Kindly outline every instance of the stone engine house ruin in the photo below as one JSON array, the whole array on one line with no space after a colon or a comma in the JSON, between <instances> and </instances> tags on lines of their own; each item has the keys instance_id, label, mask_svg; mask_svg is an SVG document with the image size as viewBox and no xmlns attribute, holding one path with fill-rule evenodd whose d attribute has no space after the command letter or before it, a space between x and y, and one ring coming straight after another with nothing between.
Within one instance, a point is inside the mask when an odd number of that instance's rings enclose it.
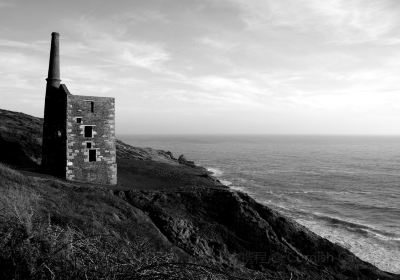
<instances>
[{"instance_id":1,"label":"stone engine house ruin","mask_svg":"<svg viewBox=\"0 0 400 280\"><path fill-rule=\"evenodd\" d=\"M115 185L117 181L116 146L115 141L115 100L111 97L103 97L72 95L68 90L65 84L60 84L59 34L53 31L52 35L49 66L46 90L43 131L42 167L46 172L69 180L76 181Z\"/></svg>"}]
</instances>

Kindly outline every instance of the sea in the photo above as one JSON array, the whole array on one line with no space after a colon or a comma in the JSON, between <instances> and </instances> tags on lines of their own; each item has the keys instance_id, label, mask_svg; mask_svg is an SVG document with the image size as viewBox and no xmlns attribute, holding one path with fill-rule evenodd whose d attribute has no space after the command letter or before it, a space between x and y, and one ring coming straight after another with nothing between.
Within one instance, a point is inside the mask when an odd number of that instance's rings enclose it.
<instances>
[{"instance_id":1,"label":"sea","mask_svg":"<svg viewBox=\"0 0 400 280\"><path fill-rule=\"evenodd\" d=\"M316 233L348 249L360 258L375 265L382 270L400 274L400 136L301 136L287 135L283 136L271 135L249 136L227 135L222 136L206 135L164 136L146 135L121 135L120 139L134 146L149 147L171 151L176 157L183 153L187 159L192 160L197 164L205 167L230 188L246 192L259 202L271 207L292 218Z\"/></svg>"}]
</instances>

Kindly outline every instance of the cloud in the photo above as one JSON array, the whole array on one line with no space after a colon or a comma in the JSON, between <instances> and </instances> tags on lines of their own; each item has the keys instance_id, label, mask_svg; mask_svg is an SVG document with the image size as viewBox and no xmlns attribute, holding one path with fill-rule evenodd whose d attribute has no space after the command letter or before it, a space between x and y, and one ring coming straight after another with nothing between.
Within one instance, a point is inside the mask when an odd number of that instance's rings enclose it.
<instances>
[{"instance_id":1,"label":"cloud","mask_svg":"<svg viewBox=\"0 0 400 280\"><path fill-rule=\"evenodd\" d=\"M40 73L40 70L43 70L40 64L40 59L36 56L14 51L0 51L0 88L11 89L15 88L24 89L34 89L38 83L36 79L39 76L40 80L44 80L44 76L40 76L37 73Z\"/></svg>"},{"instance_id":2,"label":"cloud","mask_svg":"<svg viewBox=\"0 0 400 280\"><path fill-rule=\"evenodd\" d=\"M44 52L48 46L49 44L48 42L38 41L29 42L23 41L25 42L20 41L4 39L0 39L0 48L5 49L13 50L18 49L24 49L24 50Z\"/></svg>"},{"instance_id":3,"label":"cloud","mask_svg":"<svg viewBox=\"0 0 400 280\"><path fill-rule=\"evenodd\" d=\"M0 8L6 8L15 6L15 3L14 3L10 1L6 1L2 0L4 1L0 1Z\"/></svg>"},{"instance_id":4,"label":"cloud","mask_svg":"<svg viewBox=\"0 0 400 280\"><path fill-rule=\"evenodd\" d=\"M68 43L66 50L66 55L81 56L85 54L88 56L95 57L98 61L102 61L114 66L127 66L144 68L150 71L160 71L164 63L170 59L170 55L160 43L154 42L148 42L132 39L126 36L126 32L125 27L118 23L112 22L114 25L107 29L101 29L105 24L101 21L82 16L79 20L71 22L71 21L66 22L66 25L73 30L79 30L80 36L76 42L72 43Z\"/></svg>"},{"instance_id":5,"label":"cloud","mask_svg":"<svg viewBox=\"0 0 400 280\"><path fill-rule=\"evenodd\" d=\"M19 48L27 48L31 45L25 42L22 42L11 40L0 39L0 47L4 47Z\"/></svg>"},{"instance_id":6,"label":"cloud","mask_svg":"<svg viewBox=\"0 0 400 280\"><path fill-rule=\"evenodd\" d=\"M115 54L112 58L116 58L117 62L123 65L128 65L142 67L148 69L152 71L160 71L164 62L168 61L170 58L169 54L160 46L156 44L147 43L143 42L131 41L126 42L111 40L111 44L114 48Z\"/></svg>"},{"instance_id":7,"label":"cloud","mask_svg":"<svg viewBox=\"0 0 400 280\"><path fill-rule=\"evenodd\" d=\"M150 23L154 24L154 22L157 22L166 23L170 22L164 14L157 10L143 9L139 10L137 10L126 12L119 13L112 16L111 19L117 22L120 22L126 24L139 24Z\"/></svg>"},{"instance_id":8,"label":"cloud","mask_svg":"<svg viewBox=\"0 0 400 280\"><path fill-rule=\"evenodd\" d=\"M398 2L391 0L328 0L324 1L316 0L282 0L278 1L270 0L256 0L250 1L232 0L228 0L235 4L242 12L242 18L250 30L255 30L268 29L272 27L282 27L287 28L304 33L317 33L330 41L346 44L373 41L379 42L379 40L397 31L400 21L400 12Z\"/></svg>"},{"instance_id":9,"label":"cloud","mask_svg":"<svg viewBox=\"0 0 400 280\"><path fill-rule=\"evenodd\" d=\"M45 83L46 67L42 62L41 58L37 54L25 53L25 49L12 49L0 47L0 89L1 107L5 109L22 111L40 116L42 113L43 100L45 88Z\"/></svg>"},{"instance_id":10,"label":"cloud","mask_svg":"<svg viewBox=\"0 0 400 280\"><path fill-rule=\"evenodd\" d=\"M400 42L399 30L400 10L396 0L263 0L183 1L173 1L158 11L159 1L148 0L134 7L129 1L116 5L100 5L89 11L87 4L68 3L68 12L57 15L54 27L61 32L61 78L73 94L111 96L116 97L119 122L125 119L125 131L140 131L129 122L133 118L153 132L168 125L167 118L172 126L210 129L215 132L228 126L239 131L247 127L247 123L257 123L257 133L280 130L282 122L288 124L286 132L300 131L317 118L322 128L325 120L339 126L350 126L349 118L353 115L387 114L400 121L397 96L400 54L397 46ZM2 24L9 29L0 40L0 81L2 106L16 107L20 102L23 111L32 112L29 102L42 114L43 100L50 42L48 23L45 16L46 10L38 4L36 14L39 23L19 19L22 25ZM46 35L46 41L36 41L37 33ZM30 12L27 7L21 7L21 15ZM30 32L20 41L19 33ZM212 124L215 119L221 120L219 126ZM25 29L28 24L32 24L32 30ZM4 15L9 11L2 9Z\"/></svg>"},{"instance_id":11,"label":"cloud","mask_svg":"<svg viewBox=\"0 0 400 280\"><path fill-rule=\"evenodd\" d=\"M236 45L236 44L231 42L227 40L217 39L209 37L201 37L203 38L199 38L195 41L203 45L211 48L220 50L224 51L228 51L233 49Z\"/></svg>"}]
</instances>

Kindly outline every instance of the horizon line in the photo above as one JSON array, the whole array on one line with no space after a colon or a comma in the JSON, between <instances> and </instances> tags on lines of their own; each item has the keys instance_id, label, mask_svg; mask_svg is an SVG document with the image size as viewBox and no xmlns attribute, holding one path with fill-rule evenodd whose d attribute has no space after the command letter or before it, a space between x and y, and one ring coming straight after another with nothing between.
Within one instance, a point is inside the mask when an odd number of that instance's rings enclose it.
<instances>
[{"instance_id":1,"label":"horizon line","mask_svg":"<svg viewBox=\"0 0 400 280\"><path fill-rule=\"evenodd\" d=\"M117 136L162 136L166 137L171 136L302 136L300 137L309 136L337 136L360 137L400 137L400 134L366 134L368 133L362 134L348 134L342 133L331 134L325 133L327 134L321 133L245 133L247 134L241 133L173 133L169 134L161 133L117 133Z\"/></svg>"}]
</instances>

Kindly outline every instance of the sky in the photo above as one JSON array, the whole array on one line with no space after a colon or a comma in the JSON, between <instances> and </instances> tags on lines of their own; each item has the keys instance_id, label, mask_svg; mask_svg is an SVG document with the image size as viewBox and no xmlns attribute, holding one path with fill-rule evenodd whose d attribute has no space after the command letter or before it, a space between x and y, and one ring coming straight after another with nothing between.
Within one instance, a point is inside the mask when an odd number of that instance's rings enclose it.
<instances>
[{"instance_id":1,"label":"sky","mask_svg":"<svg viewBox=\"0 0 400 280\"><path fill-rule=\"evenodd\" d=\"M400 134L400 0L144 0L106 1L96 0L42 1L0 0L0 108L22 112L36 116L43 117L45 90L51 32L60 32L61 78L72 94L116 97L116 134L379 134Z\"/></svg>"}]
</instances>

